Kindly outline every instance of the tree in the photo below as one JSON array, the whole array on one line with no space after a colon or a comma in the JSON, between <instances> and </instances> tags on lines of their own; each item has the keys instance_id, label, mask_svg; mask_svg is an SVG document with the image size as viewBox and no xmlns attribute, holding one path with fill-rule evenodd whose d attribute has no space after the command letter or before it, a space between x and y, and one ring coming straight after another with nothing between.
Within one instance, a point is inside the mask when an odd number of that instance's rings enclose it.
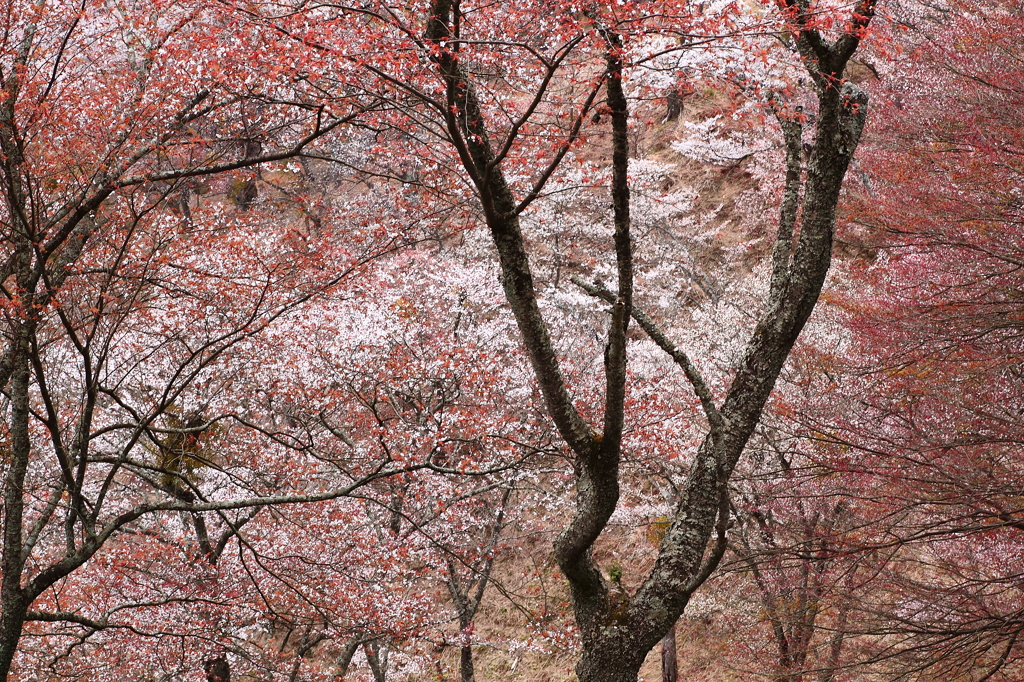
<instances>
[{"instance_id":1,"label":"tree","mask_svg":"<svg viewBox=\"0 0 1024 682\"><path fill-rule=\"evenodd\" d=\"M622 623L611 613L608 587L589 552L613 511L618 497L618 461L622 438L626 334L632 310L632 280L628 210L626 104L622 91L622 60L617 37L610 33L608 51L608 100L612 113L615 175L612 188L616 217L617 292L604 294L615 302L606 350L606 391L603 430L597 431L578 415L558 370L558 363L536 303L529 266L515 219L511 193L490 162L495 158L474 108L470 86L455 60L438 59L454 100L465 104L463 118L472 135L467 140L483 201L495 205L486 215L502 263L504 284L552 418L577 458L579 468L577 514L556 543L556 554L571 587L585 652L577 671L581 679L634 679L642 659L681 613L690 595L721 559L728 520L726 482L747 441L790 347L816 301L829 261L835 207L843 175L860 134L865 98L838 87L844 65L859 41L859 25L831 46L813 29L800 29L796 37L819 89L820 107L818 129L809 166L798 245L791 257L792 226L801 178L799 168L791 166L768 309L752 338L742 364L719 411L695 375L693 381L707 412L711 431L694 462L682 500L661 547L657 564L629 603ZM648 324L646 330L687 370L694 371L684 355ZM439 4L434 14L437 41L448 35L447 8ZM795 147L801 127L796 121L784 121L790 144ZM706 561L703 556L718 516L718 541ZM871 7L862 7L857 24L865 23ZM795 5L792 12L805 23L809 20Z\"/></svg>"},{"instance_id":2,"label":"tree","mask_svg":"<svg viewBox=\"0 0 1024 682\"><path fill-rule=\"evenodd\" d=\"M244 213L220 200L241 177L232 172L291 159L335 129L353 110L334 110L309 98L297 64L281 65L279 36L239 25L229 12L201 3L169 1L130 6L96 3L15 2L3 15L0 115L2 335L4 528L0 628L0 678L7 679L24 631L41 638L48 623L59 632L133 631L132 625L110 620L132 605L155 610L218 600L202 577L246 523L272 504L335 499L384 475L424 464L353 463L346 478L305 452L305 481L292 486L300 461L273 467L286 445L239 427L244 411L231 383L254 359L246 355L255 339L305 303L332 289L371 258L395 246L353 223L351 248L333 248L339 233L296 236L267 230L266 217L250 200ZM201 574L180 596L158 596L171 582L137 582L130 591L110 582L97 592L116 601L93 600L69 577L88 574L112 556L125 560L123 577L147 562L136 551L187 545L170 522L180 514L198 544L197 556L174 556L184 575ZM157 604L140 594L153 586Z\"/></svg>"},{"instance_id":3,"label":"tree","mask_svg":"<svg viewBox=\"0 0 1024 682\"><path fill-rule=\"evenodd\" d=\"M422 136L445 143L445 153L424 151L436 169L434 182L457 188L460 201L472 196L469 219L478 218L488 229L501 270L501 282L549 416L571 453L577 484L576 512L554 545L556 557L568 581L584 652L577 671L581 680L633 680L647 652L662 638L724 554L729 521L727 484L791 348L816 303L830 263L836 206L845 172L859 140L866 113L866 95L842 76L874 12L873 2L860 3L850 18L820 17L808 3L783 3L781 13L785 38L799 56L813 84L817 112L806 168L802 161L805 117L778 92L773 98L787 148L787 176L767 302L727 391L717 401L685 353L673 345L648 316L633 307L634 284L628 167L629 114L624 81L629 69L630 42L652 34L688 36L696 21L685 8L665 5L575 9L546 3L476 7L436 0L425 14L369 3L348 14L335 7L315 9L324 28L311 38L306 17L266 16L262 19L345 65L336 78L356 79L388 101L393 113L375 123L379 135ZM610 119L615 289L577 280L590 293L613 305L604 352L605 387L596 392L594 407L582 408L572 394L541 306L521 221L572 148L582 145L583 128L594 112L596 123ZM593 548L615 510L620 490L620 460L626 416L628 327L632 318L680 365L693 384L709 421L709 433L697 452L653 570L622 606L593 558ZM364 45L369 36L377 49L353 58L351 45ZM378 168L395 152L382 148ZM504 68L509 63L524 64L518 71Z\"/></svg>"},{"instance_id":4,"label":"tree","mask_svg":"<svg viewBox=\"0 0 1024 682\"><path fill-rule=\"evenodd\" d=\"M534 387L520 391L491 416L482 409L494 378L508 379L492 357L458 345L437 365L418 352L430 340L399 346L384 365L358 366L372 344L360 344L335 386L308 376L320 359L330 368L340 344L317 338L304 314L331 315L334 293L365 302L405 275L392 273L362 288L351 277L420 230L442 246L486 225L505 293L536 382L536 392L567 448L577 483L576 513L555 544L583 641L580 679L634 679L646 653L662 638L724 554L729 520L728 482L791 348L817 301L830 261L836 202L864 122L866 96L842 76L874 12L868 0L848 20L795 1L763 19L785 39L763 58L781 71L802 64L815 87L814 129L805 168L803 130L808 120L782 77L761 98L778 119L787 154L786 180L766 304L727 390L706 381L651 317L632 305L637 279L629 169L629 77L651 44L668 40L674 54L743 28L734 14L698 13L666 3L581 9L549 3L471 6L435 0L426 12L370 2L356 7L166 2L133 9L36 4L8 15L0 122L5 184L4 349L0 372L8 403L0 669L7 676L27 621L41 638L48 622L71 627L84 642L98 632L161 635L113 618L128 606L211 614L173 637L252 644L225 616L218 580L184 581L188 595L166 595L183 577L152 571L152 583L111 584L102 614L87 610L88 584L73 581L104 561L127 577L153 570L132 551L155 546L195 574L225 569L228 542L238 551L230 591L269 613L281 652L293 654L292 678L322 636L338 637L345 668L357 647L379 644L322 602L339 555L321 565L274 545L280 505L330 501L324 520L367 525L340 500L359 491L389 512L400 531L416 478L382 479L421 470L479 476L544 447L546 430L528 415L502 422ZM623 447L638 390L627 369L632 319L683 369L708 420L654 566L634 595L608 584L592 554L620 497ZM575 285L612 306L610 326L592 309L599 340L554 325L529 255L552 247L524 236L523 223L586 150L610 157L612 266L566 263L567 274L612 272L615 289L577 276ZM354 180L337 186L340 221L325 220L322 203L291 196L305 229L271 231L263 208L269 164L299 156L356 168ZM428 317L420 300L395 299L388 321ZM209 647L207 676L224 677L224 651ZM610 146L585 141L610 120ZM481 370L458 376L450 368L470 357ZM752 34L765 35L761 17L751 13ZM269 195L290 195L289 183L279 181ZM461 310L447 337L459 342ZM287 572L310 576L309 584L287 581ZM273 374L284 365L294 370L284 382ZM154 607L146 591L164 594ZM566 345L581 355L568 363Z\"/></svg>"},{"instance_id":5,"label":"tree","mask_svg":"<svg viewBox=\"0 0 1024 682\"><path fill-rule=\"evenodd\" d=\"M797 682L808 679L830 682L850 674L850 670L871 659L870 642L861 636L872 622L870 593L888 588L882 576L890 569L887 561L895 551L872 549L866 540L886 523L870 516L875 509L861 500L871 495L864 476L857 471L831 477L822 470L821 461L829 459L828 446L801 436L785 437L762 426L751 461L739 477L733 497L739 526L731 544L730 568L752 584L749 610L757 615L737 614L732 621L751 631L743 638L751 654L748 662L737 656L737 663L773 679ZM734 585L741 603L747 591ZM786 390L778 402L785 402Z\"/></svg>"},{"instance_id":6,"label":"tree","mask_svg":"<svg viewBox=\"0 0 1024 682\"><path fill-rule=\"evenodd\" d=\"M1021 325L1019 228L1021 223L1021 97L1024 72L1006 54L1023 28L1020 8L999 2L958 2L937 6L909 3L894 6L893 57L876 59L875 110L862 161L866 185L855 194L849 237L866 257L848 267L856 291L832 313L835 324L852 330L852 339L820 359L830 367L828 375L819 372L810 400L790 408L806 433L837 444L825 462L842 476L860 478L887 524L862 540L866 546L887 548L895 554L884 585L865 606L883 616L876 631L888 645L880 665L893 675L1009 679L1020 676L1021 584L1014 556L1021 542L1019 490L1006 482L1020 479L1017 455L1021 441L1019 347Z\"/></svg>"}]
</instances>

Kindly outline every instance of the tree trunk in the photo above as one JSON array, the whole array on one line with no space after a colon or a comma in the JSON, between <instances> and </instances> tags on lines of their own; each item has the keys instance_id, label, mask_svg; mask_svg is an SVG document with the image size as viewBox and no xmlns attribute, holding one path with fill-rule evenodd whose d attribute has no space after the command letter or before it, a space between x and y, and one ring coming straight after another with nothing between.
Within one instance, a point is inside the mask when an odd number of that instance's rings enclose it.
<instances>
[{"instance_id":1,"label":"tree trunk","mask_svg":"<svg viewBox=\"0 0 1024 682\"><path fill-rule=\"evenodd\" d=\"M677 121L683 110L683 99L678 87L673 87L666 97L667 109L665 118L665 122Z\"/></svg>"},{"instance_id":2,"label":"tree trunk","mask_svg":"<svg viewBox=\"0 0 1024 682\"><path fill-rule=\"evenodd\" d=\"M388 666L388 659L390 648L388 644L382 644L376 641L371 641L362 645L375 682L386 682Z\"/></svg>"},{"instance_id":3,"label":"tree trunk","mask_svg":"<svg viewBox=\"0 0 1024 682\"><path fill-rule=\"evenodd\" d=\"M661 660L662 682L677 682L678 676L678 672L676 642L676 626L674 623L661 641Z\"/></svg>"},{"instance_id":4,"label":"tree trunk","mask_svg":"<svg viewBox=\"0 0 1024 682\"><path fill-rule=\"evenodd\" d=\"M16 652L22 629L26 610L23 605L16 602L12 603L4 599L3 613L0 617L0 680L7 680L12 662Z\"/></svg>"},{"instance_id":5,"label":"tree trunk","mask_svg":"<svg viewBox=\"0 0 1024 682\"><path fill-rule=\"evenodd\" d=\"M225 655L222 654L214 658L205 661L204 666L207 682L230 682L230 665Z\"/></svg>"},{"instance_id":6,"label":"tree trunk","mask_svg":"<svg viewBox=\"0 0 1024 682\"><path fill-rule=\"evenodd\" d=\"M347 673L354 655L363 641L363 636L360 634L356 634L349 639L342 648L341 652L336 660L336 668L335 676L339 681L343 680Z\"/></svg>"},{"instance_id":7,"label":"tree trunk","mask_svg":"<svg viewBox=\"0 0 1024 682\"><path fill-rule=\"evenodd\" d=\"M18 643L30 601L21 585L24 571L23 540L24 489L31 447L29 432L29 344L28 339L29 325L16 325L16 335L12 342L12 377L9 397L11 406L10 460L3 492L3 534L2 581L0 585L0 674L0 680L7 680ZM19 284L24 284L23 278L19 276Z\"/></svg>"},{"instance_id":8,"label":"tree trunk","mask_svg":"<svg viewBox=\"0 0 1024 682\"><path fill-rule=\"evenodd\" d=\"M619 646L596 650L592 647L584 648L581 658L576 667L576 672L580 682L637 682L640 668L644 662L645 656L638 656L639 648L634 646L623 646Z\"/></svg>"},{"instance_id":9,"label":"tree trunk","mask_svg":"<svg viewBox=\"0 0 1024 682\"><path fill-rule=\"evenodd\" d=\"M469 645L463 645L460 650L460 676L461 682L474 682L474 667L472 647Z\"/></svg>"}]
</instances>

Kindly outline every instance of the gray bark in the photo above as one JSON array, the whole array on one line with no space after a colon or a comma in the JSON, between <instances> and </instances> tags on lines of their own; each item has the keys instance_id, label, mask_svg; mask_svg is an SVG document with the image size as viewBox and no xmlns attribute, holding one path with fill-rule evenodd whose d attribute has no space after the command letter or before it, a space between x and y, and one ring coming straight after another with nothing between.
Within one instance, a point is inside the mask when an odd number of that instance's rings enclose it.
<instances>
[{"instance_id":1,"label":"gray bark","mask_svg":"<svg viewBox=\"0 0 1024 682\"><path fill-rule=\"evenodd\" d=\"M375 682L386 682L390 646L377 640L372 640L363 644L364 654L365 654Z\"/></svg>"},{"instance_id":2,"label":"gray bark","mask_svg":"<svg viewBox=\"0 0 1024 682\"><path fill-rule=\"evenodd\" d=\"M676 625L674 624L661 640L661 672L662 682L677 682L678 678L678 669L676 639Z\"/></svg>"},{"instance_id":3,"label":"gray bark","mask_svg":"<svg viewBox=\"0 0 1024 682\"><path fill-rule=\"evenodd\" d=\"M357 650L364 640L363 634L355 634L345 643L336 661L337 668L334 676L339 680L343 680L346 675L352 660Z\"/></svg>"}]
</instances>

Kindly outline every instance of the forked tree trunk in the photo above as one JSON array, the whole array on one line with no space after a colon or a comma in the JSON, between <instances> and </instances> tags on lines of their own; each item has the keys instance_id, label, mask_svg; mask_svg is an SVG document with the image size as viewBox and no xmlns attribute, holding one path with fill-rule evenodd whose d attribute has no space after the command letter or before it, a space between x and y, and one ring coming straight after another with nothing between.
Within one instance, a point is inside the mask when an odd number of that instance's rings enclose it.
<instances>
[{"instance_id":1,"label":"forked tree trunk","mask_svg":"<svg viewBox=\"0 0 1024 682\"><path fill-rule=\"evenodd\" d=\"M645 657L677 621L694 591L708 578L724 554L729 523L728 480L750 438L791 349L816 303L830 265L836 208L845 173L863 129L867 96L853 85L842 84L842 73L873 13L875 0L862 0L854 11L850 31L832 43L807 26L811 20L798 0L782 0L795 23L796 44L816 87L819 104L817 127L805 170L802 164L802 120L780 106L778 114L785 136L787 155L786 182L766 308L757 324L721 408L689 359L641 312L632 308L633 274L628 178L628 113L622 85L624 49L613 28L597 28L607 41L606 93L612 121L612 196L617 279L615 291L577 281L585 290L613 304L605 355L604 419L600 432L577 411L542 314L518 215L529 202L519 202L504 176L473 83L450 42L453 0L433 0L425 38L432 47L429 55L446 83L448 102L444 125L478 194L499 259L502 283L551 419L575 456L577 497L575 515L555 542L555 557L567 579L582 644L582 656L576 670L580 682L634 682ZM624 607L618 603L593 556L593 548L615 509L619 495L619 457L623 432L626 371L626 332L632 317L680 366L697 392L709 423L709 434L699 448L653 569ZM580 122L593 97L581 108Z\"/></svg>"}]
</instances>

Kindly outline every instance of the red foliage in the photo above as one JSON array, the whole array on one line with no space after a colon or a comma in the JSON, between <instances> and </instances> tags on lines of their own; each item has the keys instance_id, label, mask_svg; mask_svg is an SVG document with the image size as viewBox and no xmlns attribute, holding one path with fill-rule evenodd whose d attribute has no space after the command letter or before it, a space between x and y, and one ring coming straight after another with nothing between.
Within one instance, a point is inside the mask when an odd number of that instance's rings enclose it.
<instances>
[{"instance_id":1,"label":"red foliage","mask_svg":"<svg viewBox=\"0 0 1024 682\"><path fill-rule=\"evenodd\" d=\"M839 446L820 461L841 475L851 495L865 496L864 508L875 527L861 544L896 551L870 607L888 618L874 626L904 669L972 679L1018 679L1021 651L1017 643L1024 626L1019 610L1024 591L1015 563L1024 539L1024 512L1018 483L1024 474L1018 454L1024 431L1021 409L1024 308L1021 304L1024 226L1024 68L1014 54L1024 29L1024 16L1013 2L963 0L942 7L907 5L893 8L891 55L874 63L881 79L872 82L873 127L860 162L866 181L854 198L851 216L861 259L847 268L853 282L831 298L839 306L822 326L850 330L853 339L803 352L802 402L784 407L819 438Z\"/></svg>"}]
</instances>

